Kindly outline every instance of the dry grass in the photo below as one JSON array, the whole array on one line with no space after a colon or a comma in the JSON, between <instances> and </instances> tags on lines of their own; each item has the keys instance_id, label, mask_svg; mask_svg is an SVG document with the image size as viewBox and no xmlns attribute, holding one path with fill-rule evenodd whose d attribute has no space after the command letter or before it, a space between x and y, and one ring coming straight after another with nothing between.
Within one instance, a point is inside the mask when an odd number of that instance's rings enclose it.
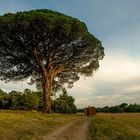
<instances>
[{"instance_id":1,"label":"dry grass","mask_svg":"<svg viewBox=\"0 0 140 140\"><path fill-rule=\"evenodd\" d=\"M41 140L43 136L52 131L70 122L75 120L79 120L79 123L81 118L82 120L83 116L84 115L68 115L56 114L46 115L42 113L37 112L19 111L12 111L0 110L0 140ZM94 117L89 118L90 122L91 120L90 127L90 131L92 138L92 140L140 140L140 113L122 113L118 114L104 113L99 113ZM77 127L81 125L82 124L76 123L77 126L73 126L72 130L76 131ZM67 131L70 132L71 130Z\"/></svg>"},{"instance_id":2,"label":"dry grass","mask_svg":"<svg viewBox=\"0 0 140 140\"><path fill-rule=\"evenodd\" d=\"M73 120L77 120L80 116L74 115L68 115L56 114L46 115L42 113L37 112L19 111L12 111L0 110L0 140L37 140L41 139L41 136L45 135L50 132L57 128L66 124Z\"/></svg>"},{"instance_id":3,"label":"dry grass","mask_svg":"<svg viewBox=\"0 0 140 140\"><path fill-rule=\"evenodd\" d=\"M90 130L92 137L93 140L140 140L140 113L118 113L114 114L108 113L98 113L95 117L91 118Z\"/></svg>"}]
</instances>

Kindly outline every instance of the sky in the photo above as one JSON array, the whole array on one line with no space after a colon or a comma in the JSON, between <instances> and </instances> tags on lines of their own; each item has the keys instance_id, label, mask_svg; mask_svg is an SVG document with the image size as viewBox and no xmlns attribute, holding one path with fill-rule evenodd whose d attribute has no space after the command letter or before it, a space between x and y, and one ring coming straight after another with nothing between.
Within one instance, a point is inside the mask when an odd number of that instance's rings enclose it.
<instances>
[{"instance_id":1,"label":"sky","mask_svg":"<svg viewBox=\"0 0 140 140\"><path fill-rule=\"evenodd\" d=\"M102 44L105 49L105 55L104 59L100 61L100 67L98 71L94 73L93 77L87 78L82 77L79 81L75 83L73 88L69 90L69 94L75 98L75 102L78 108L89 106L101 107L106 106L111 106L120 104L125 102L129 104L134 103L140 104L140 13L140 7L139 9L140 1L138 0L69 0L30 0L0 0L0 15L3 15L4 13L22 11L34 9L48 9L64 13L65 14L77 18L86 23L88 30L100 40ZM35 87L31 87L23 81L22 82L8 83L4 83L0 80L0 88L6 91L17 90L22 90L26 88L34 89Z\"/></svg>"}]
</instances>

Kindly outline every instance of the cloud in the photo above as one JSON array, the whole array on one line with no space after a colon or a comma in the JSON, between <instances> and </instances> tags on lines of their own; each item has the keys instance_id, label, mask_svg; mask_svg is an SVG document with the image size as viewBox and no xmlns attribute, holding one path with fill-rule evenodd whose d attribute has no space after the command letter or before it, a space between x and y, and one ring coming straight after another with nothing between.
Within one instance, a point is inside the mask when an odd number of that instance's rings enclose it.
<instances>
[{"instance_id":1,"label":"cloud","mask_svg":"<svg viewBox=\"0 0 140 140\"><path fill-rule=\"evenodd\" d=\"M13 90L22 91L27 88L31 89L32 90L36 90L35 85L29 86L31 85L27 84L28 79L27 81L14 82L10 82L6 83L2 81L0 81L0 89L5 90L3 91L9 92Z\"/></svg>"},{"instance_id":2,"label":"cloud","mask_svg":"<svg viewBox=\"0 0 140 140\"><path fill-rule=\"evenodd\" d=\"M129 56L123 52L121 55L120 51L117 51L112 54L112 56L109 55L101 62L99 71L96 72L93 77L84 79L85 78L81 78L69 92L70 92L70 94L76 98L76 103L78 107L82 107L90 104L96 106L100 106L113 105L124 102L133 103L135 102L140 103L139 99L138 101L140 90L140 65L140 61L129 58Z\"/></svg>"},{"instance_id":3,"label":"cloud","mask_svg":"<svg viewBox=\"0 0 140 140\"><path fill-rule=\"evenodd\" d=\"M85 98L78 98L75 102L75 103L77 106L77 107L81 108L79 107L84 107L90 106L94 103L90 100ZM80 102L80 106L79 104ZM87 106L85 106L85 105L86 105Z\"/></svg>"},{"instance_id":4,"label":"cloud","mask_svg":"<svg viewBox=\"0 0 140 140\"><path fill-rule=\"evenodd\" d=\"M140 68L140 60L133 60L133 58L128 57L127 54L121 53L119 51L114 53L113 53L105 57L105 58L101 64L100 68L98 72L97 74L96 72L95 79L96 77L99 81L101 78L102 82L103 80L109 82L109 81L114 82L118 82L130 80L131 78L135 79L133 78L140 78L140 70L139 72Z\"/></svg>"}]
</instances>

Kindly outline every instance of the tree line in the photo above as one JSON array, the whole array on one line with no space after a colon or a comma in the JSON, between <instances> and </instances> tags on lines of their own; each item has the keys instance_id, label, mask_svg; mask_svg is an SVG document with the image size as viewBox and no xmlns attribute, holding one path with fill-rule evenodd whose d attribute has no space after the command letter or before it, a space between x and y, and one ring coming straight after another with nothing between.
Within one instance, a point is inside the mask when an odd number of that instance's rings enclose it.
<instances>
[{"instance_id":1,"label":"tree line","mask_svg":"<svg viewBox=\"0 0 140 140\"><path fill-rule=\"evenodd\" d=\"M131 112L140 112L140 104L135 104L137 103L132 104L122 103L122 104L114 106L108 107L110 106L106 106L102 108L98 107L100 108L97 108L97 112L102 112L109 113L107 112L112 113L116 113Z\"/></svg>"},{"instance_id":2,"label":"tree line","mask_svg":"<svg viewBox=\"0 0 140 140\"><path fill-rule=\"evenodd\" d=\"M30 89L26 89L22 92L16 91L12 91L8 93L0 89L0 109L15 110L25 110L29 111L34 110L39 111L43 111L43 106L44 108L43 101L43 93L38 91L31 91ZM68 114L75 113L77 112L77 108L75 104L74 103L75 99L71 96L70 97L66 91L62 93L64 94L60 94L59 97L53 100L52 101L52 112Z\"/></svg>"},{"instance_id":3,"label":"tree line","mask_svg":"<svg viewBox=\"0 0 140 140\"><path fill-rule=\"evenodd\" d=\"M97 113L98 112L109 113L116 113L131 112L140 112L140 104L135 104L137 103L132 104L122 103L122 104L114 106L108 107L110 106L101 107L103 108L100 107L96 108ZM84 108L80 108L79 110L78 108L78 112L83 113L84 112Z\"/></svg>"}]
</instances>

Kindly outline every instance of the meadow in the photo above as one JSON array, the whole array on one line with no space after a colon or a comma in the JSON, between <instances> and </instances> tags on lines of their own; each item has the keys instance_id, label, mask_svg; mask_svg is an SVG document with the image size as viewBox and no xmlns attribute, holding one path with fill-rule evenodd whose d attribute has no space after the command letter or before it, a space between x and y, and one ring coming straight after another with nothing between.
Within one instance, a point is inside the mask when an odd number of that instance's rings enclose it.
<instances>
[{"instance_id":1,"label":"meadow","mask_svg":"<svg viewBox=\"0 0 140 140\"><path fill-rule=\"evenodd\" d=\"M140 113L99 113L98 112L96 116L87 117L82 114L65 115L61 114L53 113L49 115L46 115L40 112L30 111L18 111L4 110L0 110L0 140L42 140L42 137L47 135L63 126L71 122L77 121L76 122L75 124L65 131L66 134L69 133L68 135L72 134L76 132L76 128L80 129L83 121L88 121L89 123L89 130L88 135L90 140L136 140L140 140ZM82 121L78 121L81 119ZM91 135L91 139L90 138Z\"/></svg>"},{"instance_id":2,"label":"meadow","mask_svg":"<svg viewBox=\"0 0 140 140\"><path fill-rule=\"evenodd\" d=\"M42 113L29 111L16 111L4 110L0 110L0 140L41 140L41 137L46 134L52 132L53 130L58 128L74 120L80 119L78 118L81 116L75 115L70 115L54 114L46 115Z\"/></svg>"},{"instance_id":3,"label":"meadow","mask_svg":"<svg viewBox=\"0 0 140 140\"><path fill-rule=\"evenodd\" d=\"M90 123L90 133L92 137L92 140L140 140L140 113L97 113L97 115L96 116L91 118Z\"/></svg>"}]
</instances>

